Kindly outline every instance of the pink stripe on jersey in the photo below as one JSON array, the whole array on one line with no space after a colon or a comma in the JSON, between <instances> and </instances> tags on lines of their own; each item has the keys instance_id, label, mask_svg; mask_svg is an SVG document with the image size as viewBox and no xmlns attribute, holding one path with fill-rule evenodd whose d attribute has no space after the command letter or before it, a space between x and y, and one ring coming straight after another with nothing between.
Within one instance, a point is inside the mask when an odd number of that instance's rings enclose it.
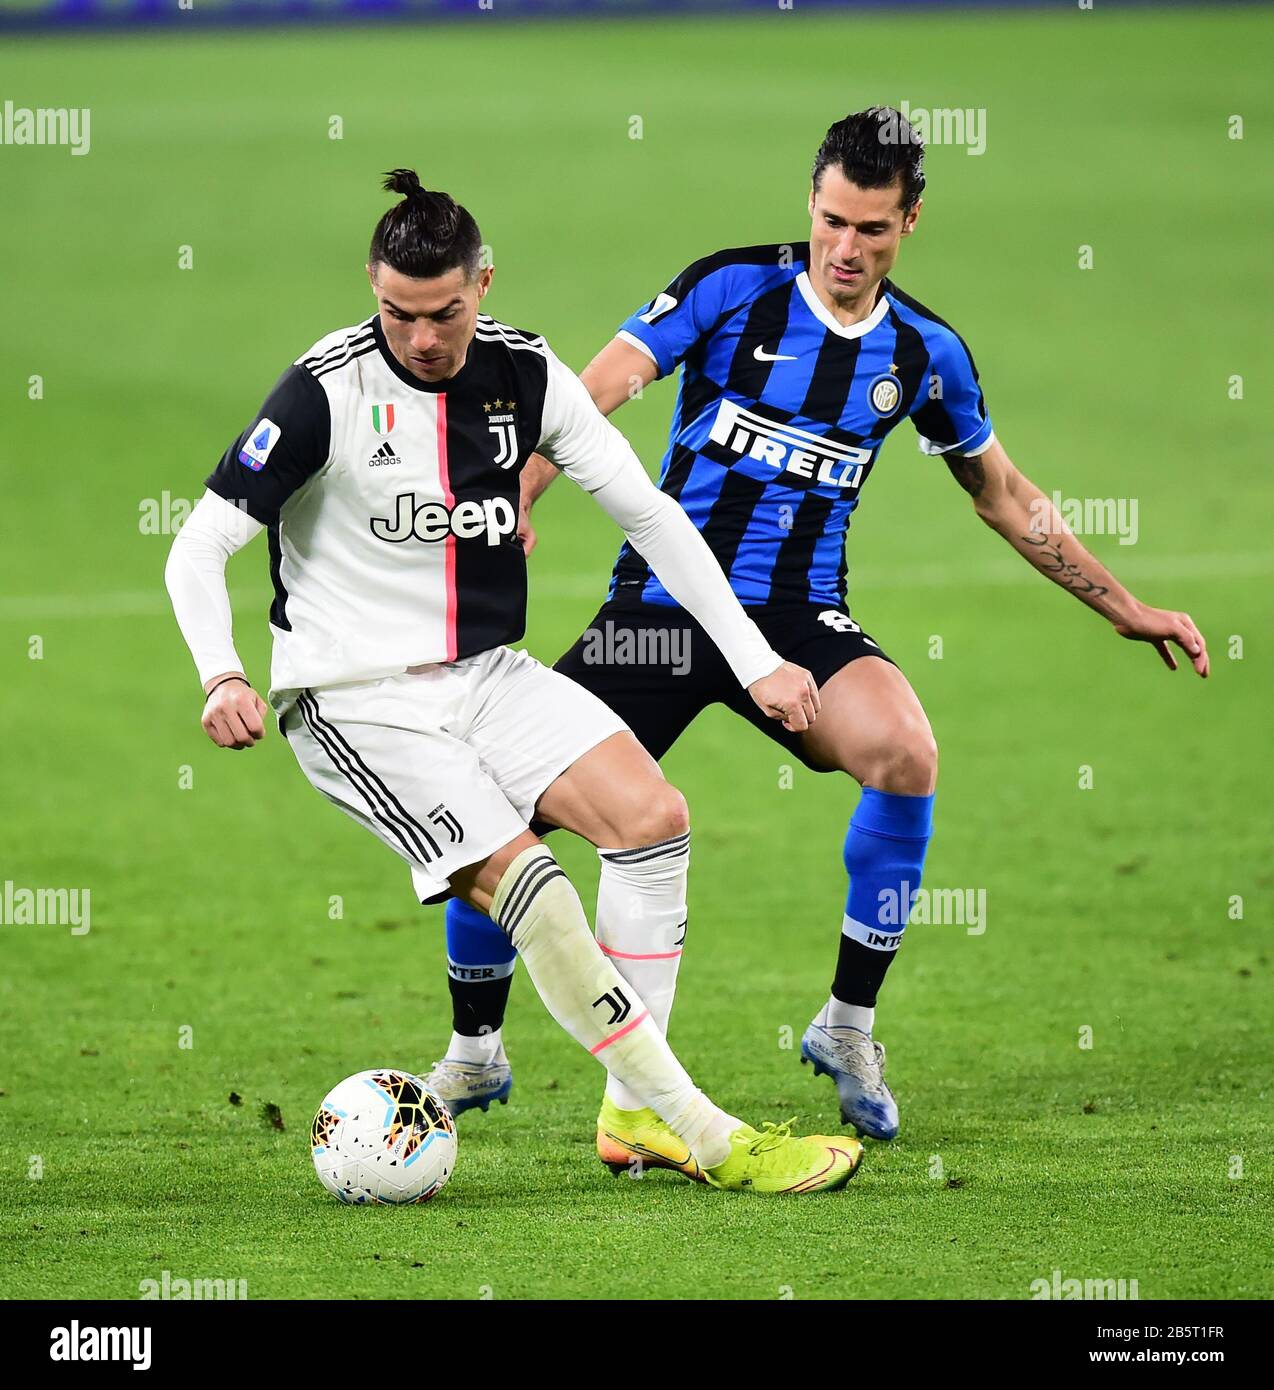
<instances>
[{"instance_id":1,"label":"pink stripe on jersey","mask_svg":"<svg viewBox=\"0 0 1274 1390\"><path fill-rule=\"evenodd\" d=\"M591 1054L595 1055L616 1041L622 1038L632 1031L649 1016L648 1011L643 1011L638 1017L617 1032L590 1049Z\"/></svg>"},{"instance_id":2,"label":"pink stripe on jersey","mask_svg":"<svg viewBox=\"0 0 1274 1390\"><path fill-rule=\"evenodd\" d=\"M628 960L662 960L678 958L682 953L681 949L663 953L639 954L623 952L611 949L599 942L598 945L601 951L608 956Z\"/></svg>"},{"instance_id":3,"label":"pink stripe on jersey","mask_svg":"<svg viewBox=\"0 0 1274 1390\"><path fill-rule=\"evenodd\" d=\"M445 544L446 622L446 661L455 661L458 650L457 631L456 548L456 536L449 531ZM441 392L437 396L437 449L440 485L443 493L443 500L449 514L453 509L455 501L449 482L447 438L446 394Z\"/></svg>"}]
</instances>

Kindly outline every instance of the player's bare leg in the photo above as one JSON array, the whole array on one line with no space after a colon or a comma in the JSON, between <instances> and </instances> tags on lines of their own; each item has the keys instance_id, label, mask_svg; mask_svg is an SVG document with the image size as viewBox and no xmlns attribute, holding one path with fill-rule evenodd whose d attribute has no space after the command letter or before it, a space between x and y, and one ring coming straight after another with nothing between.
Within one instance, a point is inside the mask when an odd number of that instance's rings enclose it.
<instances>
[{"instance_id":1,"label":"player's bare leg","mask_svg":"<svg viewBox=\"0 0 1274 1390\"><path fill-rule=\"evenodd\" d=\"M936 788L938 752L933 733L921 703L900 668L878 657L865 656L847 664L820 687L822 707L817 723L801 737L804 748L822 765L849 773L862 786L902 795L931 795Z\"/></svg>"},{"instance_id":2,"label":"player's bare leg","mask_svg":"<svg viewBox=\"0 0 1274 1390\"><path fill-rule=\"evenodd\" d=\"M861 657L843 667L821 687L822 710L815 726L802 737L805 750L820 765L848 773L864 788L845 843L845 861L850 883L835 980L828 1000L802 1039L802 1058L833 1077L840 1097L842 1119L870 1137L890 1140L898 1131L897 1105L884 1079L885 1048L872 1038L877 993L901 942L914 894L919 887L929 834L937 772L937 750L927 716L901 670L879 657Z\"/></svg>"},{"instance_id":3,"label":"player's bare leg","mask_svg":"<svg viewBox=\"0 0 1274 1390\"><path fill-rule=\"evenodd\" d=\"M677 1060L638 993L625 982L592 937L577 894L547 846L527 831L481 862L451 874L450 887L489 915L516 947L544 1003L561 1027L620 1078L686 1145L710 1182L717 1186L765 1191L812 1192L843 1186L859 1164L862 1147L850 1140L791 1137L786 1126L770 1126L761 1134L715 1106L696 1086Z\"/></svg>"}]
</instances>

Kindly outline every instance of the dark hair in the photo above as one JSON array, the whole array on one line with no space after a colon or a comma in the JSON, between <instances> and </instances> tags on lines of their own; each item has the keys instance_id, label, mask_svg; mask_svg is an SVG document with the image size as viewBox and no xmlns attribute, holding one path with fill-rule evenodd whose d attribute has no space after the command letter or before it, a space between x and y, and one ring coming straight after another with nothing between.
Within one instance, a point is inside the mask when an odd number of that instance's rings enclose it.
<instances>
[{"instance_id":1,"label":"dark hair","mask_svg":"<svg viewBox=\"0 0 1274 1390\"><path fill-rule=\"evenodd\" d=\"M889 107L874 106L863 111L850 114L830 127L815 157L812 174L813 185L817 191L823 171L830 165L837 165L848 180L862 188L885 188L901 178L901 206L905 212L915 206L925 186L923 168L924 146L907 119L898 111Z\"/></svg>"},{"instance_id":2,"label":"dark hair","mask_svg":"<svg viewBox=\"0 0 1274 1390\"><path fill-rule=\"evenodd\" d=\"M402 274L417 278L433 278L461 266L470 281L478 271L482 237L473 216L444 192L424 190L414 170L394 169L385 176L384 189L403 194L403 200L384 213L374 230L368 258L373 269L381 261Z\"/></svg>"}]
</instances>

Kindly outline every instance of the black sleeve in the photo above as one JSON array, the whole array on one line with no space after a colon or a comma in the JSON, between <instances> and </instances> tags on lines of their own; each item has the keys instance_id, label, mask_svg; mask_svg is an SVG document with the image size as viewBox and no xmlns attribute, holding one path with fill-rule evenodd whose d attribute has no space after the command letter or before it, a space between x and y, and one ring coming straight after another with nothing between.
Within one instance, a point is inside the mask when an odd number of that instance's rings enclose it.
<instances>
[{"instance_id":1,"label":"black sleeve","mask_svg":"<svg viewBox=\"0 0 1274 1390\"><path fill-rule=\"evenodd\" d=\"M254 423L227 450L204 485L266 526L276 523L283 504L325 464L330 446L331 422L329 401L323 387L306 369L294 364L285 371L265 400Z\"/></svg>"}]
</instances>

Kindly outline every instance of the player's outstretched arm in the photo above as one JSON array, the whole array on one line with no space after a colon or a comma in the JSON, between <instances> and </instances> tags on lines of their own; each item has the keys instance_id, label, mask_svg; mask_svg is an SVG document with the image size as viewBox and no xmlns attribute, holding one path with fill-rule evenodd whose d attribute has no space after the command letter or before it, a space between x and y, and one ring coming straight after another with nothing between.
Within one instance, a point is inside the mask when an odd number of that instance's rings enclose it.
<instances>
[{"instance_id":1,"label":"player's outstretched arm","mask_svg":"<svg viewBox=\"0 0 1274 1390\"><path fill-rule=\"evenodd\" d=\"M654 361L645 353L618 337L611 340L592 360L579 376L601 413L607 415L627 401L632 399L655 378L657 371ZM538 454L532 454L520 476L521 496L518 536L528 557L538 538L530 520L531 508L558 475L558 471L549 460Z\"/></svg>"},{"instance_id":2,"label":"player's outstretched arm","mask_svg":"<svg viewBox=\"0 0 1274 1390\"><path fill-rule=\"evenodd\" d=\"M224 569L231 554L244 546L263 526L210 490L198 503L175 539L166 564L165 579L179 627L196 663L206 696L201 725L217 746L239 749L249 747L264 736L267 705L249 684L234 646L231 610Z\"/></svg>"},{"instance_id":3,"label":"player's outstretched arm","mask_svg":"<svg viewBox=\"0 0 1274 1390\"><path fill-rule=\"evenodd\" d=\"M1178 666L1169 644L1182 648L1201 677L1209 675L1209 663L1205 640L1187 613L1152 608L1136 599L1074 536L1048 497L1016 468L997 440L982 453L968 458L951 452L943 456L951 472L972 499L979 516L1043 574L1108 619L1120 637L1152 643L1170 670Z\"/></svg>"}]
</instances>

